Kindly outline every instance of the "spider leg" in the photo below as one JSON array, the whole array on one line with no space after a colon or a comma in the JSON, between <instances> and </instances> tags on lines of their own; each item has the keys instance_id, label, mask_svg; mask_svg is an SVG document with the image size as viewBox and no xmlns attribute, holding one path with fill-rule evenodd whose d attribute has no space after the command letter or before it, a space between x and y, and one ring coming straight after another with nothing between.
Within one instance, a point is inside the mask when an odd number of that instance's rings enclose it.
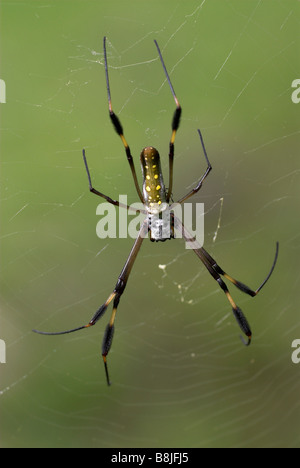
<instances>
[{"instance_id":1,"label":"spider leg","mask_svg":"<svg viewBox=\"0 0 300 468\"><path fill-rule=\"evenodd\" d=\"M204 181L212 169L212 167L209 161L204 143L204 141L200 130L198 128L198 132L200 139L202 147L206 161L207 165L207 169L206 170L200 179L195 188L194 188L186 195L180 199L177 203L181 204L198 192L201 188Z\"/></svg>"},{"instance_id":2,"label":"spider leg","mask_svg":"<svg viewBox=\"0 0 300 468\"><path fill-rule=\"evenodd\" d=\"M253 297L256 296L269 279L275 267L278 255L278 242L276 245L276 254L270 271L266 278L256 291L251 290L249 287L231 277L220 268L215 261L197 241L190 235L182 223L178 219L177 217L174 217L175 225L176 228L181 230L184 240L193 244L193 249L195 253L205 266L211 275L217 282L225 294L232 308L233 313L241 330L248 337L246 342L242 336L241 339L246 346L250 346L252 335L251 329L247 320L241 309L237 306L230 293L225 283L220 276L221 275L230 281L242 291Z\"/></svg>"},{"instance_id":3,"label":"spider leg","mask_svg":"<svg viewBox=\"0 0 300 468\"><path fill-rule=\"evenodd\" d=\"M133 159L130 148L124 136L123 128L119 119L112 109L111 94L110 90L108 69L106 47L106 37L104 37L103 44L104 52L105 70L106 78L107 90L109 109L110 118L115 129L115 130L120 137L124 146L127 158L132 174L137 192L140 199L143 204L144 200L141 191L139 187Z\"/></svg>"},{"instance_id":4,"label":"spider leg","mask_svg":"<svg viewBox=\"0 0 300 468\"><path fill-rule=\"evenodd\" d=\"M114 323L119 302L127 284L128 279L136 258L141 247L142 243L148 232L148 221L146 217L142 225L138 236L136 239L124 266L118 278L115 288L103 305L98 309L90 321L85 325L72 329L60 332L45 332L37 330L33 330L33 332L44 335L60 335L72 333L95 325L105 313L108 306L113 300L113 309L111 318L106 328L102 344L102 355L104 363L107 382L108 386L110 383L107 365L107 356L112 344L112 342L114 331Z\"/></svg>"},{"instance_id":5,"label":"spider leg","mask_svg":"<svg viewBox=\"0 0 300 468\"><path fill-rule=\"evenodd\" d=\"M119 203L117 200L114 200L102 193L95 189L92 185L92 183L89 169L86 157L85 150L86 149L83 149L82 154L83 154L83 158L87 174L89 183L89 191L103 198L109 203L113 204L113 205L128 209L129 209L129 206L124 204Z\"/></svg>"},{"instance_id":6,"label":"spider leg","mask_svg":"<svg viewBox=\"0 0 300 468\"><path fill-rule=\"evenodd\" d=\"M193 249L197 256L198 256L214 279L215 279L221 288L224 292L232 308L232 311L242 332L248 337L246 342L242 336L240 336L242 341L246 346L250 345L252 337L252 332L249 324L245 316L239 306L235 302L232 297L225 283L222 279L218 272L213 268L207 260L203 253L201 249ZM188 241L188 238L185 239Z\"/></svg>"},{"instance_id":7,"label":"spider leg","mask_svg":"<svg viewBox=\"0 0 300 468\"><path fill-rule=\"evenodd\" d=\"M107 384L110 385L110 382L107 365L107 356L110 350L114 333L114 324L119 303L121 297L127 284L128 279L134 263L140 249L143 241L148 232L148 222L146 217L141 228L138 236L133 246L125 264L118 278L118 280L113 293L112 292L114 301L112 314L109 322L106 328L102 344L102 355L105 368L106 376L107 380Z\"/></svg>"},{"instance_id":8,"label":"spider leg","mask_svg":"<svg viewBox=\"0 0 300 468\"><path fill-rule=\"evenodd\" d=\"M216 272L223 276L227 279L239 289L243 292L251 296L251 297L255 297L263 287L269 279L275 267L277 261L279 249L279 244L280 243L276 242L276 248L275 255L272 266L267 276L261 284L256 290L253 290L243 283L235 279L226 273L215 261L203 247L201 249L202 253L206 258L210 265L214 268Z\"/></svg>"},{"instance_id":9,"label":"spider leg","mask_svg":"<svg viewBox=\"0 0 300 468\"><path fill-rule=\"evenodd\" d=\"M103 316L107 308L110 303L114 298L116 294L115 290L109 297L105 303L99 308L92 318L88 324L72 329L59 332L47 332L36 330L37 329L31 330L34 332L38 334L45 335L51 335L49 336L58 335L62 335L71 333L87 328L96 324L99 319Z\"/></svg>"},{"instance_id":10,"label":"spider leg","mask_svg":"<svg viewBox=\"0 0 300 468\"><path fill-rule=\"evenodd\" d=\"M124 208L130 211L139 212L145 212L142 210L138 210L132 207L122 203L107 196L101 192L95 189L92 185L92 183L89 169L86 157L85 149L84 148L82 152L83 154L83 158L86 170L89 183L89 191L105 199L108 203L112 204L121 208Z\"/></svg>"},{"instance_id":11,"label":"spider leg","mask_svg":"<svg viewBox=\"0 0 300 468\"><path fill-rule=\"evenodd\" d=\"M173 117L172 124L172 133L169 145L169 186L167 196L167 201L168 203L172 195L173 177L173 171L174 149L174 144L176 133L179 127L182 110L176 95L168 73L161 53L160 49L156 40L154 40L160 59L163 69L175 102L176 106Z\"/></svg>"}]
</instances>

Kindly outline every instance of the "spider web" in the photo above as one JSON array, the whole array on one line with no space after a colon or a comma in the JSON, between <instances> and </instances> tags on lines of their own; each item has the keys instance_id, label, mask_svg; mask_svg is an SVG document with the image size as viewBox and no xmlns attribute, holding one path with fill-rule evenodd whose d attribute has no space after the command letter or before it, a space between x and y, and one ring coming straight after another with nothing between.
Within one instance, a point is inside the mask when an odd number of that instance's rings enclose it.
<instances>
[{"instance_id":1,"label":"spider web","mask_svg":"<svg viewBox=\"0 0 300 468\"><path fill-rule=\"evenodd\" d=\"M298 254L299 250L299 161L299 108L291 99L291 83L299 77L299 1L221 0L132 2L72 1L38 1L1 2L1 78L6 82L6 104L1 104L1 316L0 338L6 345L6 364L0 364L1 446L6 447L50 446L55 447L299 447L299 367L291 361L293 339L300 339ZM113 198L126 193L129 204L138 200L121 142L115 134L108 117L103 61L102 36L108 36L108 53L113 107L121 120L139 172L139 153L144 146L153 145L160 149L164 174L168 175L168 148L174 104L152 39L158 41L179 100L184 110L176 141L174 175L174 201L192 189L206 167L196 129L201 128L213 170L193 202L205 202L205 247L227 272L255 289L266 275L272 263L277 239L280 243L280 256L274 275L255 300L230 287L232 295L249 320L253 330L253 345L246 349L240 344L239 331L224 293L196 257L180 240L154 244L145 239L119 307L114 340L108 361L113 385L107 389L101 357L101 340L111 309L95 328L62 337L34 336L31 329L58 331L86 324L111 292L132 245L132 239L97 239L96 234L96 207L101 200L90 194L80 151L85 147L94 186Z\"/></svg>"}]
</instances>

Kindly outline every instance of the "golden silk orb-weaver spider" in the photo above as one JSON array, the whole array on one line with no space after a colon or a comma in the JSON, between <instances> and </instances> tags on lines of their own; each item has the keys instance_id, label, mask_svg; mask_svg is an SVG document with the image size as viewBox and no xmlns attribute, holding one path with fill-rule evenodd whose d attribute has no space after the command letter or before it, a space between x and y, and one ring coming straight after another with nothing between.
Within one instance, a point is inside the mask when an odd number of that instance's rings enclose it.
<instances>
[{"instance_id":1,"label":"golden silk orb-weaver spider","mask_svg":"<svg viewBox=\"0 0 300 468\"><path fill-rule=\"evenodd\" d=\"M153 223L154 214L159 217L166 210L170 210L173 185L173 174L174 144L177 131L179 127L182 109L176 95L164 62L158 43L154 40L164 73L175 102L176 106L172 121L172 131L169 146L169 184L167 190L165 186L160 161L160 156L157 150L153 146L145 147L142 151L140 157L143 179L143 187L141 191L139 186L134 163L130 148L125 138L122 125L112 107L106 48L106 36L103 41L105 71L110 119L116 132L122 141L133 178L136 190L140 200L144 205L146 215L136 239L115 286L113 291L87 324L76 328L60 332L46 332L34 330L34 332L45 335L59 335L71 333L95 325L104 314L112 301L113 311L109 322L105 330L102 346L102 355L105 369L107 384L110 385L110 381L107 363L107 356L111 347L115 328L114 324L119 303L126 286L131 271L143 241L149 232L151 241L163 241L174 238L174 229L179 229L185 241L192 244L192 249L224 292L231 306L237 322L247 339L241 338L246 347L250 345L252 333L246 318L233 299L222 277L226 279L243 292L253 297L257 295L269 279L275 267L278 255L279 245L277 241L275 256L272 266L267 276L262 283L255 291L226 273L200 244L197 245L180 220L171 211L167 227L165 221L160 220L158 224ZM204 181L212 169L207 154L202 135L198 128L199 136L207 167L204 173L200 178L196 186L184 196L176 202L182 204L200 190ZM116 206L129 209L128 205L123 205L107 196L93 187L86 157L85 150L83 150L83 158L88 178L90 191Z\"/></svg>"}]
</instances>

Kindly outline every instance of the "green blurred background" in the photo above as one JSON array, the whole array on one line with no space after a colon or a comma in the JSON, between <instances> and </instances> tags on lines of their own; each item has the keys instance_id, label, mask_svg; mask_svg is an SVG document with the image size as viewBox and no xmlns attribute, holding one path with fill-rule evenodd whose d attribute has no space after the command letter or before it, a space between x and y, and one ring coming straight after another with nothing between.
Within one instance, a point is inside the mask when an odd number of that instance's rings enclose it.
<instances>
[{"instance_id":1,"label":"green blurred background","mask_svg":"<svg viewBox=\"0 0 300 468\"><path fill-rule=\"evenodd\" d=\"M6 342L7 362L0 365L1 447L299 447L299 423L300 365L291 363L292 341L300 338L299 209L299 120L300 104L293 104L291 82L300 77L299 30L299 1L225 0L173 1L19 0L1 1L0 78L6 82L6 104L1 104L1 299L0 338ZM205 247L229 273L255 289L267 274L273 259L277 239L280 243L280 256L273 277L258 297L252 300L231 286L230 290L251 323L254 337L250 349L241 346L238 327L223 293L191 251L185 250L181 240L154 245L145 240L119 307L114 342L109 358L112 387L106 386L101 356L102 335L110 313L94 328L66 336L46 337L32 334L32 328L59 331L86 323L112 290L131 247L132 239L98 239L95 234L97 197L90 194L80 151L85 146L95 187L114 198L127 193L129 203L138 201L122 145L108 118L102 44L103 35L107 35L113 105L123 122L126 136L136 160L139 178L139 154L143 146L154 145L160 150L165 175L174 102L165 81L153 40L158 40L184 113L176 142L174 200L182 197L195 183L206 167L196 130L201 127L214 171L193 201L205 203Z\"/></svg>"}]
</instances>

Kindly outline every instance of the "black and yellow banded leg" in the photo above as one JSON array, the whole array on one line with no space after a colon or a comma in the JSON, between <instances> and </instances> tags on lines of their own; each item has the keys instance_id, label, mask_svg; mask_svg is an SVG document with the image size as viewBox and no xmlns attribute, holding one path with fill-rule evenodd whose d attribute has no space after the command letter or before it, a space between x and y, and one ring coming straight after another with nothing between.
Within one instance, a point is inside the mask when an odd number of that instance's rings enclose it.
<instances>
[{"instance_id":1,"label":"black and yellow banded leg","mask_svg":"<svg viewBox=\"0 0 300 468\"><path fill-rule=\"evenodd\" d=\"M182 109L180 105L172 84L164 62L160 49L156 40L155 39L155 44L157 48L162 66L167 80L175 102L176 106L173 117L172 122L172 132L170 141L169 146L169 186L167 196L167 201L168 203L172 195L173 179L173 172L174 150L174 145L176 134L180 124L180 120Z\"/></svg>"},{"instance_id":2,"label":"black and yellow banded leg","mask_svg":"<svg viewBox=\"0 0 300 468\"><path fill-rule=\"evenodd\" d=\"M240 337L244 345L249 346L251 342L252 334L251 329L248 322L241 309L237 306L230 293L225 283L220 276L220 275L211 265L203 254L201 247L200 249L193 249L196 254L200 259L203 263L209 272L219 285L224 292L232 308L232 311L242 332L247 336L248 340L246 342L242 336ZM188 238L185 239L188 241Z\"/></svg>"},{"instance_id":3,"label":"black and yellow banded leg","mask_svg":"<svg viewBox=\"0 0 300 468\"><path fill-rule=\"evenodd\" d=\"M34 329L33 332L44 335L62 335L72 333L95 325L100 319L104 314L111 301L115 298L116 294L115 290L108 298L104 304L98 309L90 321L85 325L79 327L64 331L58 332L45 332L37 330Z\"/></svg>"},{"instance_id":4,"label":"black and yellow banded leg","mask_svg":"<svg viewBox=\"0 0 300 468\"><path fill-rule=\"evenodd\" d=\"M275 256L270 270L268 274L264 280L259 287L255 290L253 290L243 283L235 279L231 276L226 273L216 262L202 246L201 250L203 255L207 260L209 264L213 267L216 272L223 276L238 288L238 289L254 298L260 291L266 283L272 274L276 264L278 256L279 248L279 244L277 241L276 246Z\"/></svg>"},{"instance_id":5,"label":"black and yellow banded leg","mask_svg":"<svg viewBox=\"0 0 300 468\"><path fill-rule=\"evenodd\" d=\"M78 331L93 326L102 318L111 302L113 301L113 309L111 318L106 328L102 344L102 355L104 363L107 382L108 386L110 383L107 365L107 355L111 347L114 331L114 325L118 304L127 284L128 279L136 258L141 247L142 243L148 232L148 222L146 218L142 225L138 236L136 239L124 266L118 278L115 288L108 298L95 313L90 321L85 325L65 331L57 332L45 332L37 330L32 330L36 333L44 335L62 335Z\"/></svg>"},{"instance_id":6,"label":"black and yellow banded leg","mask_svg":"<svg viewBox=\"0 0 300 468\"><path fill-rule=\"evenodd\" d=\"M277 261L279 246L278 241L276 244L276 248L275 257L271 268L267 276L260 286L255 291L251 289L243 283L233 278L224 271L208 253L208 252L195 241L178 218L174 215L175 228L181 231L184 239L191 244L193 250L205 266L211 275L217 282L225 294L232 308L233 313L241 330L247 337L247 342L241 337L243 343L247 346L250 346L252 335L251 329L247 320L241 309L237 305L233 299L225 283L221 277L222 275L243 292L248 294L252 297L256 296L269 279L275 267Z\"/></svg>"},{"instance_id":7,"label":"black and yellow banded leg","mask_svg":"<svg viewBox=\"0 0 300 468\"><path fill-rule=\"evenodd\" d=\"M114 325L117 309L121 295L120 293L115 299L113 305L113 309L110 321L106 327L103 339L102 346L102 356L104 364L107 383L109 385L111 384L110 381L108 370L107 361L107 356L110 350L112 343L115 328Z\"/></svg>"},{"instance_id":8,"label":"black and yellow banded leg","mask_svg":"<svg viewBox=\"0 0 300 468\"><path fill-rule=\"evenodd\" d=\"M146 219L142 226L139 234L133 246L125 264L120 274L114 290L104 305L106 310L106 304L109 300L109 304L113 299L113 309L111 317L109 322L106 327L102 344L102 356L104 364L107 382L110 386L110 382L107 363L107 356L110 350L112 343L115 327L114 325L118 306L122 295L126 287L129 276L138 253L141 247L143 241L148 231L148 224Z\"/></svg>"},{"instance_id":9,"label":"black and yellow banded leg","mask_svg":"<svg viewBox=\"0 0 300 468\"><path fill-rule=\"evenodd\" d=\"M105 69L107 89L108 100L109 108L109 112L110 118L115 129L115 130L120 137L124 146L127 158L132 174L137 192L140 199L142 203L144 202L143 198L138 182L135 168L133 159L130 148L124 136L123 128L119 119L114 112L112 107L111 96L109 81L108 67L107 63L106 42L106 37L104 37L103 44L104 51Z\"/></svg>"},{"instance_id":10,"label":"black and yellow banded leg","mask_svg":"<svg viewBox=\"0 0 300 468\"><path fill-rule=\"evenodd\" d=\"M148 224L146 219L142 225L138 236L134 243L129 255L121 272L113 292L109 296L105 303L101 306L87 325L80 328L86 328L95 325L105 312L110 303L113 301L113 309L111 317L104 334L102 345L102 356L104 364L107 382L108 386L110 383L107 362L107 356L110 350L112 343L115 328L114 325L118 306L122 295L125 289L130 274L136 258L141 247L143 241L148 231Z\"/></svg>"}]
</instances>

